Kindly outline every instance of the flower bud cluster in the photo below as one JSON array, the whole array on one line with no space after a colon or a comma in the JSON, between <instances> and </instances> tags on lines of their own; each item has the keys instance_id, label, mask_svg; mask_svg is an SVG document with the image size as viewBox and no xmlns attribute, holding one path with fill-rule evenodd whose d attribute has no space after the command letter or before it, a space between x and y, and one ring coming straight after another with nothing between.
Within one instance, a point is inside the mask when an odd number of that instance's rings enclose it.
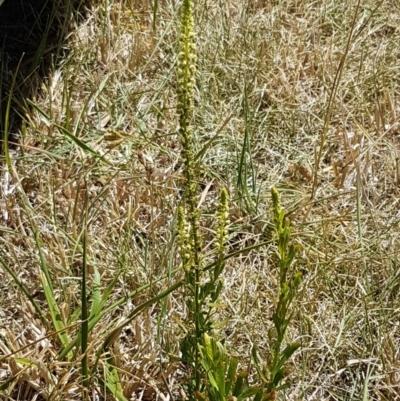
<instances>
[{"instance_id":1,"label":"flower bud cluster","mask_svg":"<svg viewBox=\"0 0 400 401\"><path fill-rule=\"evenodd\" d=\"M178 242L180 247L180 251L182 260L182 264L185 270L189 270L193 262L192 248L190 244L190 236L188 230L188 225L186 219L184 210L181 205L178 209Z\"/></svg>"},{"instance_id":2,"label":"flower bud cluster","mask_svg":"<svg viewBox=\"0 0 400 401\"><path fill-rule=\"evenodd\" d=\"M193 112L193 105L196 65L196 52L192 0L183 0L181 15L181 25L180 30L177 75L178 110L179 118L179 131L183 146L182 156L185 166L184 174L187 182L186 194L190 199L197 191L197 186L192 184L196 182L193 163L195 158L193 147L193 138L190 126Z\"/></svg>"},{"instance_id":3,"label":"flower bud cluster","mask_svg":"<svg viewBox=\"0 0 400 401\"><path fill-rule=\"evenodd\" d=\"M279 194L276 188L271 188L271 194L273 206L273 211L275 222L276 227L278 232L279 232L283 229L282 225L282 211Z\"/></svg>"},{"instance_id":4,"label":"flower bud cluster","mask_svg":"<svg viewBox=\"0 0 400 401\"><path fill-rule=\"evenodd\" d=\"M185 137L186 132L184 132L190 125L193 106L194 91L196 67L196 60L197 62L195 39L193 14L192 5L192 0L183 0L181 18L181 30L179 40L179 48L177 74L178 107L178 111L180 118L180 128L182 133Z\"/></svg>"},{"instance_id":5,"label":"flower bud cluster","mask_svg":"<svg viewBox=\"0 0 400 401\"><path fill-rule=\"evenodd\" d=\"M224 253L225 249L225 245L228 239L229 214L229 196L227 191L224 187L221 192L219 206L218 210L216 214L216 218L218 222L218 226L216 234L217 244L217 249L218 255L222 257Z\"/></svg>"},{"instance_id":6,"label":"flower bud cluster","mask_svg":"<svg viewBox=\"0 0 400 401\"><path fill-rule=\"evenodd\" d=\"M179 116L179 132L182 145L182 161L184 165L185 189L185 204L188 210L187 217L189 224L190 240L187 245L193 247L192 253L196 253L201 246L199 232L199 214L196 206L198 201L198 180L195 167L195 156L191 126L193 111L193 106L196 66L196 51L192 0L183 0L181 12L181 16L177 70L177 88L178 102L177 109ZM198 264L195 259L194 264Z\"/></svg>"}]
</instances>

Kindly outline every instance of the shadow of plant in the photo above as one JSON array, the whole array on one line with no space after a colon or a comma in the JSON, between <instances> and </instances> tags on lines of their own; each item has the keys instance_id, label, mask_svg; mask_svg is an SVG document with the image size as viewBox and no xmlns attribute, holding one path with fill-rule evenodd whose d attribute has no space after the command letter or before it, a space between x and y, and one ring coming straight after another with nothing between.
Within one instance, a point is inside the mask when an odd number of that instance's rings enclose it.
<instances>
[{"instance_id":1,"label":"shadow of plant","mask_svg":"<svg viewBox=\"0 0 400 401\"><path fill-rule=\"evenodd\" d=\"M51 66L65 55L65 49L63 45L74 20L79 19L79 11L84 2L83 0L4 0L0 7L0 62L1 66L0 87L0 134L3 139L7 119L10 142L16 140L27 108L26 99L35 96L40 89L41 82L47 76ZM11 108L8 117L6 112L9 99L11 99ZM15 84L13 87L12 82L15 76Z\"/></svg>"}]
</instances>

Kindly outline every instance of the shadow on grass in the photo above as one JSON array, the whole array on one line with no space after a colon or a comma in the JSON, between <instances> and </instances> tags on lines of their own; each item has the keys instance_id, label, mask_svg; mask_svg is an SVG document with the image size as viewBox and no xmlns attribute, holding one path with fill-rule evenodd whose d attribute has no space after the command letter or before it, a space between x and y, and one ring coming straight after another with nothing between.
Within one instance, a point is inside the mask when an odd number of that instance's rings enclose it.
<instances>
[{"instance_id":1,"label":"shadow on grass","mask_svg":"<svg viewBox=\"0 0 400 401\"><path fill-rule=\"evenodd\" d=\"M35 96L40 89L41 83L47 76L52 66L65 55L65 49L63 45L72 25L72 21L79 19L79 13L84 2L83 0L5 0L0 7L0 63L1 67L0 84L0 135L3 140L6 128L9 135L9 141L17 141L24 115L28 109L26 99ZM11 106L9 116L6 112L9 99L11 99ZM11 84L15 76L15 85Z\"/></svg>"}]
</instances>

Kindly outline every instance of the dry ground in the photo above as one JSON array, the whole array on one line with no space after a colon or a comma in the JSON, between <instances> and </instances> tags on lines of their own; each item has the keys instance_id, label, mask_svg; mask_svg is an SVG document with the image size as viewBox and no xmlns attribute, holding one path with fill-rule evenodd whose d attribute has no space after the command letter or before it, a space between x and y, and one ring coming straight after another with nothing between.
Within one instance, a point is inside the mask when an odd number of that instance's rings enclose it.
<instances>
[{"instance_id":1,"label":"dry ground","mask_svg":"<svg viewBox=\"0 0 400 401\"><path fill-rule=\"evenodd\" d=\"M400 4L398 0L362 0L358 8L354 0L233 0L215 1L196 1L198 64L195 118L196 148L202 152L203 225L205 238L211 237L218 190L226 185L231 195L231 237L232 251L270 238L270 186L277 186L295 227L294 238L302 247L296 263L305 276L289 335L303 344L287 368L293 385L286 392L287 400L400 400L400 296L399 229L400 161ZM50 272L64 323L79 305L79 278L82 265L82 227L88 198L89 273L100 272L102 292L118 273L122 274L108 304L177 267L174 218L182 184L176 109L175 75L178 4L170 0L160 1L154 28L151 1L103 0L88 8L85 22L76 28L67 40L70 51L45 82L28 115L19 150L12 150L12 174L3 165L1 174L0 257L26 287L41 308L46 309L40 278L38 243ZM0 382L11 381L0 397L11 400L80 400L79 364L55 361L60 345L51 324L45 326L6 270L0 270L0 354L16 354L0 360ZM178 322L185 314L180 292L146 310L123 331L112 347L127 399L178 398L182 372L176 357L181 333ZM276 292L276 273L272 245L230 258L225 273L222 315L231 319L219 332L233 354L240 356L244 368L249 362L251 345L257 344L262 352L268 353L268 333ZM143 301L168 286L164 279L104 316L90 337L90 364L107 331ZM73 142L57 126L61 126L108 160L108 164ZM103 387L99 384L91 389L94 399L102 399Z\"/></svg>"}]
</instances>

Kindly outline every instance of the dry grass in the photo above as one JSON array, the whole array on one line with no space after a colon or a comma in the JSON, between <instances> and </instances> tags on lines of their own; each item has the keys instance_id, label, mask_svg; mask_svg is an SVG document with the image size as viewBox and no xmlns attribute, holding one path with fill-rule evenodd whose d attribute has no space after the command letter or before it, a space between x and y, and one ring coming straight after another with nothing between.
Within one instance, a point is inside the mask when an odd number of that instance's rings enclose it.
<instances>
[{"instance_id":1,"label":"dry grass","mask_svg":"<svg viewBox=\"0 0 400 401\"><path fill-rule=\"evenodd\" d=\"M297 263L305 276L290 332L291 338L302 342L303 347L287 369L293 384L286 394L288 399L323 400L400 400L399 332L399 227L398 204L400 177L399 157L400 69L400 3L395 0L361 2L347 55L345 51L356 9L356 1L232 1L197 3L198 65L196 108L196 144L198 153L215 134L219 134L202 155L202 179L205 237L215 226L207 216L215 211L218 189L227 185L231 194L232 250L270 238L269 188L273 185L281 189L282 199L295 224L294 236L302 248ZM46 81L34 102L49 118L33 109L27 116L27 127L19 149L12 153L13 173L3 166L1 175L0 254L43 310L46 305L40 282L39 256L31 225L40 232L41 249L49 268L64 322L79 305L79 278L82 265L81 241L87 198L89 202L88 249L90 274L95 265L101 276L102 292L118 273L122 274L107 305L177 268L174 221L182 184L177 127L175 80L177 4L167 0L160 2L155 31L152 22L152 4L148 1L98 1L88 9L86 19L68 39L69 54ZM11 384L0 397L11 400L81 399L79 363L57 362L60 345L51 324L44 325L6 271L1 270L0 380ZM178 398L182 373L176 358L182 334L177 321L185 315L179 291L143 312L119 335L112 348L127 399ZM231 318L220 334L246 368L252 343L267 353L272 308L276 298L276 276L272 247L245 253L229 260L225 273L224 305L220 314ZM154 285L106 315L89 338L90 364L107 331L144 300L166 288L168 279ZM71 142L55 126L62 125L107 160L108 164ZM335 96L330 107L329 98L341 60L345 62ZM104 388L98 382L90 390L101 400ZM324 130L329 106L331 115L328 127ZM322 144L318 171L315 165Z\"/></svg>"}]
</instances>

